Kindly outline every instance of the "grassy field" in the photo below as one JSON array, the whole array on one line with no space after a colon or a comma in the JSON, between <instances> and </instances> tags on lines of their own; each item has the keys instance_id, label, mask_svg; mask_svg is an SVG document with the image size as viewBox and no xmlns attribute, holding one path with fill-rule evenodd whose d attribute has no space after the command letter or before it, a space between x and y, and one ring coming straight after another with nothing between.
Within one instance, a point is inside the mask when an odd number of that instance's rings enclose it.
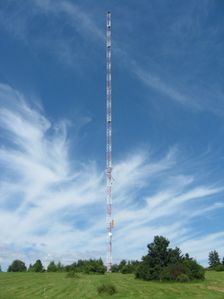
<instances>
[{"instance_id":1,"label":"grassy field","mask_svg":"<svg viewBox=\"0 0 224 299\"><path fill-rule=\"evenodd\" d=\"M81 275L80 278L66 278L66 273L0 273L0 299L18 299L22 298L26 299L49 298L72 298L76 299L95 298L106 298L110 297L114 298L126 298L165 299L219 299L224 298L224 272L209 272L205 274L207 279L203 282L189 283L170 283L148 282L137 280L131 275L114 274L100 275ZM117 293L112 296L106 295L98 295L97 291L97 287L105 282L110 282L116 285Z\"/></svg>"}]
</instances>

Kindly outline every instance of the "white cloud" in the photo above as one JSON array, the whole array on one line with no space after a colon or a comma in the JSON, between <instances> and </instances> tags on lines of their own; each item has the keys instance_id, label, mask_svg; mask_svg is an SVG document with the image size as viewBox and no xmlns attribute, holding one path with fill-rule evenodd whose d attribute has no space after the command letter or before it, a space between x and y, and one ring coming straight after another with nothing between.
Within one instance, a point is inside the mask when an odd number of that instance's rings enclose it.
<instances>
[{"instance_id":1,"label":"white cloud","mask_svg":"<svg viewBox=\"0 0 224 299\"><path fill-rule=\"evenodd\" d=\"M205 264L207 264L208 254L208 253L213 250L217 250L221 255L223 253L224 245L224 232L214 232L216 233L211 233L201 237L197 237L193 239L190 239L186 241L181 244L181 248L186 251L190 252L191 255L199 259ZM219 256L222 257L222 256L223 255Z\"/></svg>"},{"instance_id":2,"label":"white cloud","mask_svg":"<svg viewBox=\"0 0 224 299\"><path fill-rule=\"evenodd\" d=\"M78 163L79 157L69 157L70 141L67 136L67 121L54 123L48 119L44 112L35 106L32 107L22 94L8 86L0 84L0 120L1 132L0 163L1 167L0 202L0 243L3 249L0 254L0 263L6 264L16 257L32 263L35 258L41 258L46 263L51 259L59 259L63 262L70 262L77 257L104 257L106 248L105 219L105 189L104 170L100 171L95 162ZM212 184L202 185L197 184L197 175L185 175L183 165L178 162L178 150L174 146L163 158L155 159L153 152L149 153L141 150L128 154L114 165L114 211L116 226L114 232L114 251L115 259L126 258L139 258L146 250L146 244L150 242L155 234L162 234L171 239L173 243L180 245L182 249L192 252L198 258L204 258L210 245L206 243L207 237L201 237L207 245L193 250L195 231L191 225L191 221L197 217L203 217L209 213L221 209L224 205L215 197L223 193L223 189ZM219 249L223 248L221 240L222 233L215 232L216 239Z\"/></svg>"},{"instance_id":3,"label":"white cloud","mask_svg":"<svg viewBox=\"0 0 224 299\"><path fill-rule=\"evenodd\" d=\"M134 66L132 69L139 80L141 81L147 86L156 90L174 100L182 104L189 104L190 99L184 94L180 92L173 87L163 81L162 78L154 75L148 71L143 70L142 68L135 63L131 64Z\"/></svg>"}]
</instances>

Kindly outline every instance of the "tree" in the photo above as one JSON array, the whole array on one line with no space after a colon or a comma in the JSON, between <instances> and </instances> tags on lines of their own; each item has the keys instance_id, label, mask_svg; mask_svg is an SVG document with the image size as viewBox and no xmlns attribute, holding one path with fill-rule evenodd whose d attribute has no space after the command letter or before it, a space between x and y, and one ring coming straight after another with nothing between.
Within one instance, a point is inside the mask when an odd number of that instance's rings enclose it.
<instances>
[{"instance_id":1,"label":"tree","mask_svg":"<svg viewBox=\"0 0 224 299\"><path fill-rule=\"evenodd\" d=\"M154 241L148 245L148 254L142 257L142 262L140 262L137 268L136 274L136 278L147 280L167 280L186 281L196 279L204 279L204 268L198 264L195 260L191 259L187 253L184 257L179 248L176 247L175 249L169 248L169 241L165 238L161 236L155 236Z\"/></svg>"},{"instance_id":2,"label":"tree","mask_svg":"<svg viewBox=\"0 0 224 299\"><path fill-rule=\"evenodd\" d=\"M2 272L2 269L0 264L0 272Z\"/></svg>"},{"instance_id":3,"label":"tree","mask_svg":"<svg viewBox=\"0 0 224 299\"><path fill-rule=\"evenodd\" d=\"M51 261L48 266L47 269L48 272L57 272L57 267L54 261Z\"/></svg>"},{"instance_id":4,"label":"tree","mask_svg":"<svg viewBox=\"0 0 224 299\"><path fill-rule=\"evenodd\" d=\"M221 264L218 252L215 250L210 252L209 253L208 261L209 265L210 268L214 268L219 265Z\"/></svg>"},{"instance_id":5,"label":"tree","mask_svg":"<svg viewBox=\"0 0 224 299\"><path fill-rule=\"evenodd\" d=\"M37 259L39 260L36 260L36 261L32 267L33 271L34 272L43 272L44 268L42 264L41 260Z\"/></svg>"},{"instance_id":6,"label":"tree","mask_svg":"<svg viewBox=\"0 0 224 299\"><path fill-rule=\"evenodd\" d=\"M111 270L114 274L115 273L119 272L119 265L117 264L113 264L111 268Z\"/></svg>"},{"instance_id":7,"label":"tree","mask_svg":"<svg viewBox=\"0 0 224 299\"><path fill-rule=\"evenodd\" d=\"M127 263L128 262L124 259L122 260L121 261L119 265L119 271L121 271L121 270Z\"/></svg>"},{"instance_id":8,"label":"tree","mask_svg":"<svg viewBox=\"0 0 224 299\"><path fill-rule=\"evenodd\" d=\"M65 267L63 266L61 262L58 262L56 266L57 268L57 272L61 272L65 271Z\"/></svg>"},{"instance_id":9,"label":"tree","mask_svg":"<svg viewBox=\"0 0 224 299\"><path fill-rule=\"evenodd\" d=\"M103 263L102 259L100 258L99 260L95 260L91 259L89 261L85 261L84 270L84 272L90 274L88 273L103 274L106 272L106 268Z\"/></svg>"},{"instance_id":10,"label":"tree","mask_svg":"<svg viewBox=\"0 0 224 299\"><path fill-rule=\"evenodd\" d=\"M180 259L180 251L179 249L171 250L173 249L168 249L169 243L168 239L167 239L162 236L155 236L154 238L154 242L151 243L147 245L148 249L148 254L142 258L142 262L137 271L136 276L137 278L141 278L147 280L159 280L161 279L161 275L163 268L167 266L170 262L172 264L171 259L176 261Z\"/></svg>"},{"instance_id":11,"label":"tree","mask_svg":"<svg viewBox=\"0 0 224 299\"><path fill-rule=\"evenodd\" d=\"M128 274L135 273L138 267L140 262L138 261L128 261L120 270L121 273L124 274Z\"/></svg>"},{"instance_id":12,"label":"tree","mask_svg":"<svg viewBox=\"0 0 224 299\"><path fill-rule=\"evenodd\" d=\"M8 272L25 272L27 270L26 266L24 262L20 260L14 260L10 266L8 268Z\"/></svg>"},{"instance_id":13,"label":"tree","mask_svg":"<svg viewBox=\"0 0 224 299\"><path fill-rule=\"evenodd\" d=\"M106 272L106 268L103 263L102 259L98 259L80 260L64 267L63 268L64 271L71 272L77 272L81 273L82 272L90 274L91 273L99 274L103 274ZM60 272L60 269L59 270Z\"/></svg>"},{"instance_id":14,"label":"tree","mask_svg":"<svg viewBox=\"0 0 224 299\"><path fill-rule=\"evenodd\" d=\"M130 262L129 262L121 268L121 273L123 274L127 274L134 273L135 269L134 265Z\"/></svg>"},{"instance_id":15,"label":"tree","mask_svg":"<svg viewBox=\"0 0 224 299\"><path fill-rule=\"evenodd\" d=\"M138 261L132 261L120 260L122 261L118 264L113 264L112 267L112 272L121 272L123 274L135 273L138 267L140 262Z\"/></svg>"}]
</instances>

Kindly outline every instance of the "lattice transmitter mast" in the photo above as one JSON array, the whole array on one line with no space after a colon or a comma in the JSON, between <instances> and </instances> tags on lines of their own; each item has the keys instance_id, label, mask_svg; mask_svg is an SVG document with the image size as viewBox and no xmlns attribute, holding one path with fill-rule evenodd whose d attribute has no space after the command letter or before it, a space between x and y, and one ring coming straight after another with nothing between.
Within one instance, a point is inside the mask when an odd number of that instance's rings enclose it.
<instances>
[{"instance_id":1,"label":"lattice transmitter mast","mask_svg":"<svg viewBox=\"0 0 224 299\"><path fill-rule=\"evenodd\" d=\"M109 12L107 13L106 32L106 202L107 206L106 211L107 215L106 216L107 231L108 235L107 262L107 272L111 272L112 262L112 231L113 227L112 212L112 90L111 77L112 77L111 73L112 65L111 56L112 52L111 45L111 13Z\"/></svg>"}]
</instances>

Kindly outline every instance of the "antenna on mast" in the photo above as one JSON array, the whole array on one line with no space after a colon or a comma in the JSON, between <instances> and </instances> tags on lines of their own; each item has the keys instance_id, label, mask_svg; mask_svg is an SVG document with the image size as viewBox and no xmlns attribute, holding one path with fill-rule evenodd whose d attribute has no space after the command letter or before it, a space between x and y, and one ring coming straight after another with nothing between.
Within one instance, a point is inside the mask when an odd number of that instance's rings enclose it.
<instances>
[{"instance_id":1,"label":"antenna on mast","mask_svg":"<svg viewBox=\"0 0 224 299\"><path fill-rule=\"evenodd\" d=\"M112 64L111 57L112 52L111 49L111 14L108 10L107 14L106 31L106 206L107 204L106 213L106 220L108 237L107 252L107 272L111 272L112 262L112 230L113 226L112 213L112 99L111 68Z\"/></svg>"}]
</instances>

